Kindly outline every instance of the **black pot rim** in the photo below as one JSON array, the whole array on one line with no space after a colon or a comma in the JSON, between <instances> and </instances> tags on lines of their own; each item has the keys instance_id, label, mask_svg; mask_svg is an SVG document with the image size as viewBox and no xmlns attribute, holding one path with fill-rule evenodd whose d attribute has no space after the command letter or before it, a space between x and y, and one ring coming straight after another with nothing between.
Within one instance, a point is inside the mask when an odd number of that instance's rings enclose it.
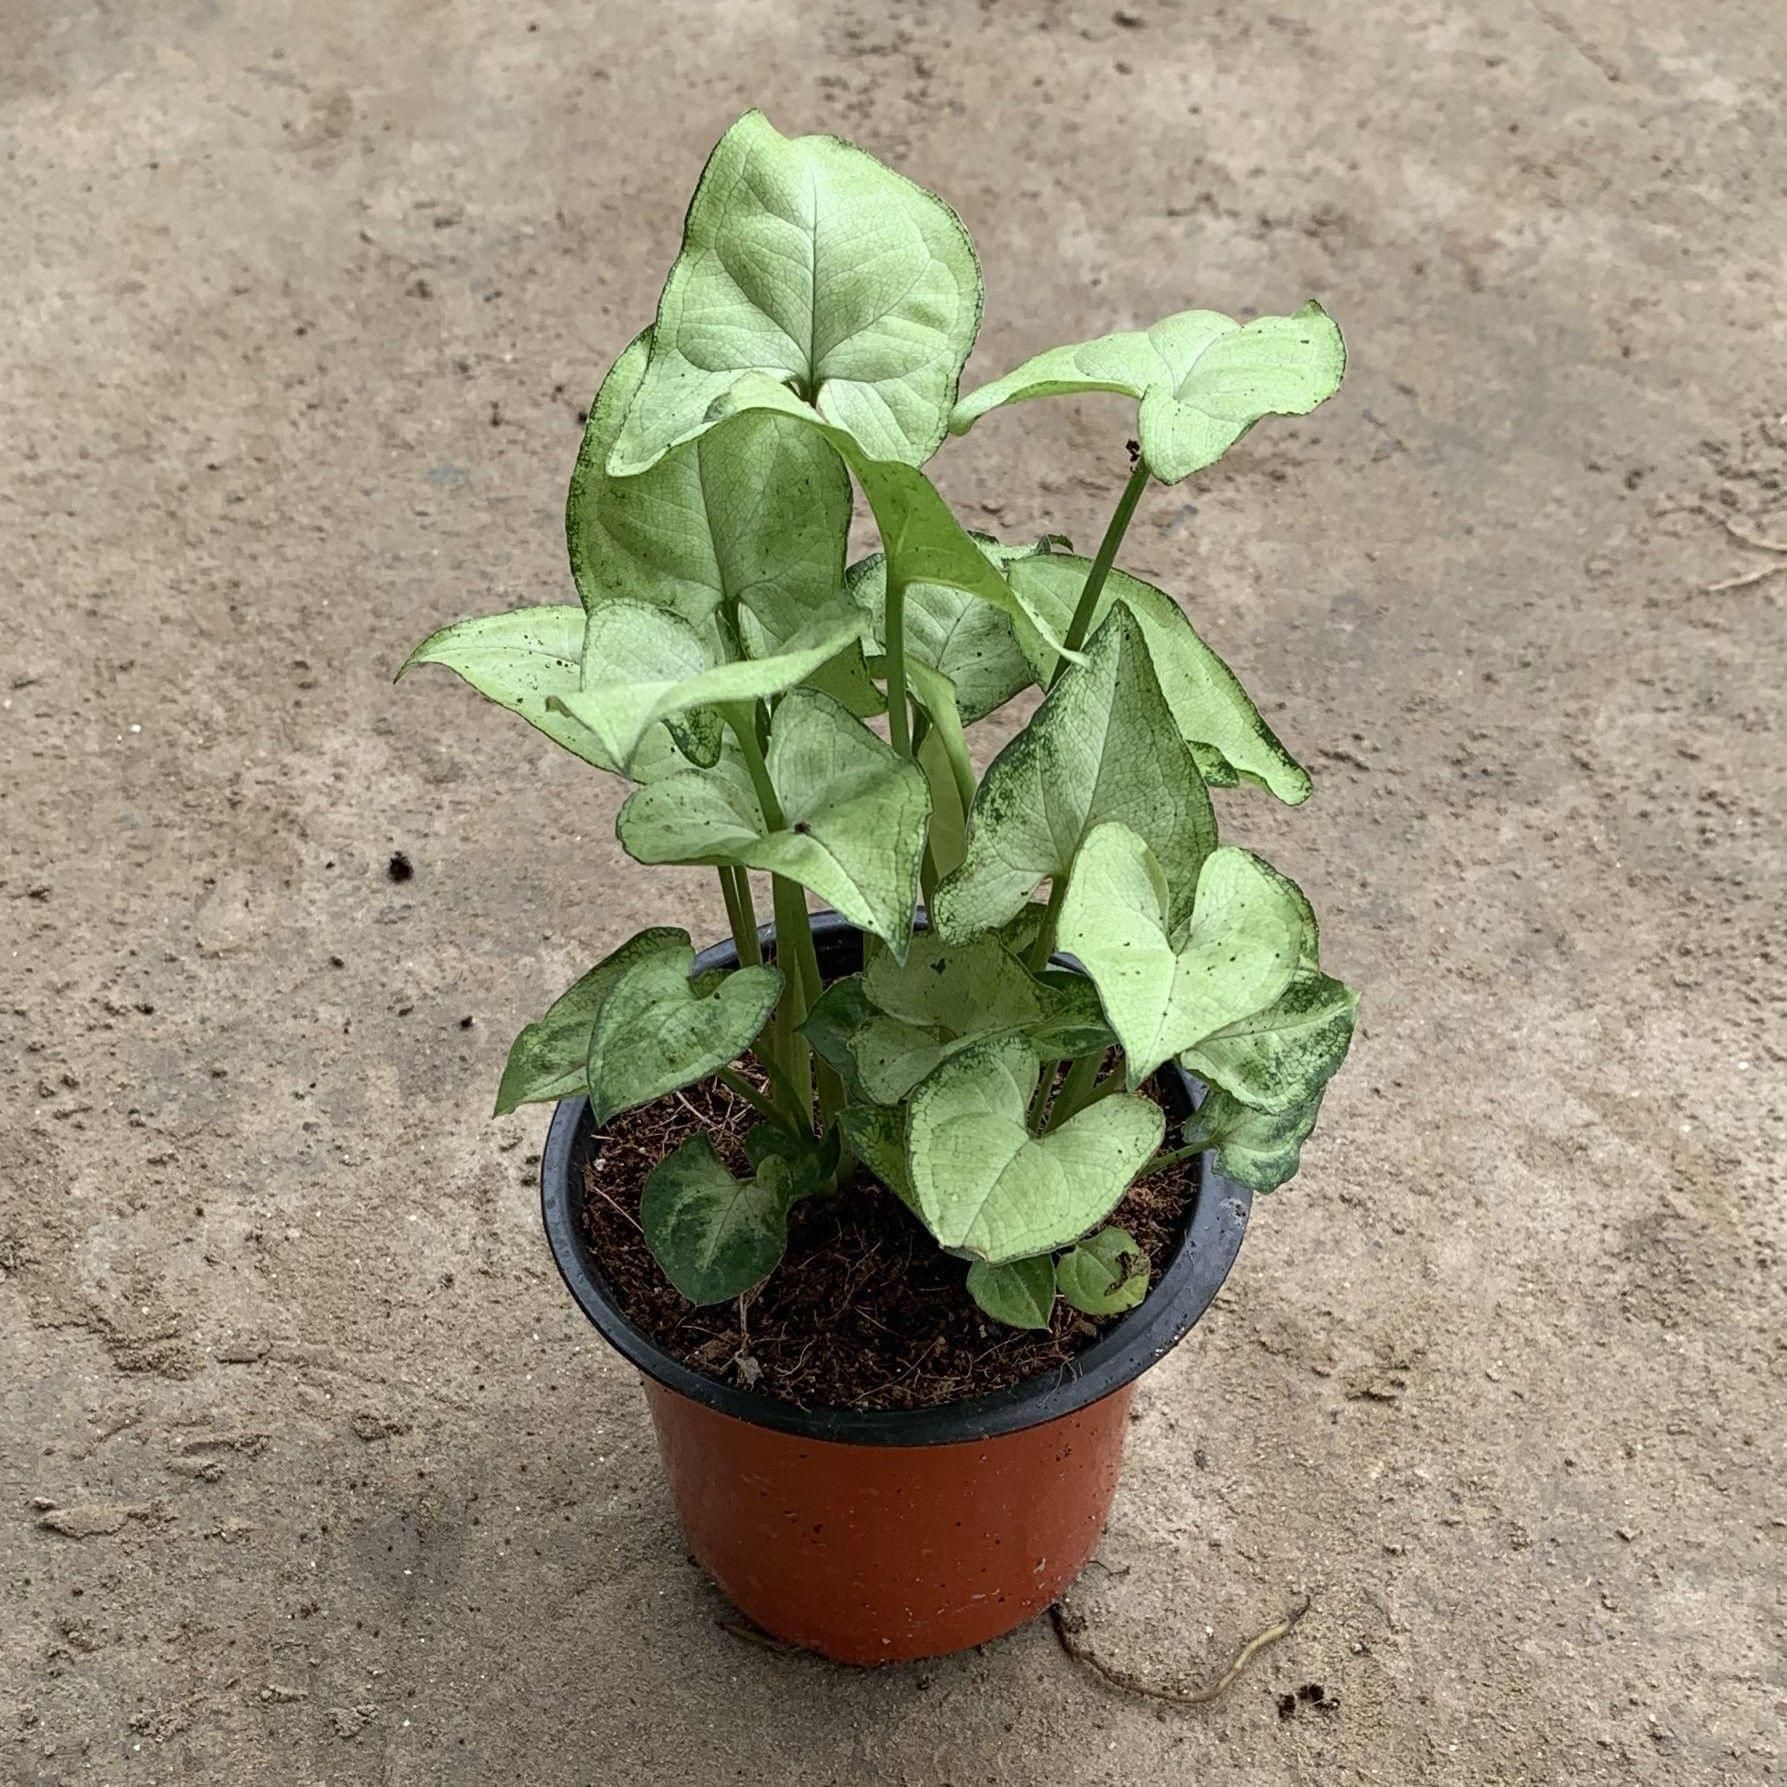
<instances>
[{"instance_id":1,"label":"black pot rim","mask_svg":"<svg viewBox=\"0 0 1787 1787\"><path fill-rule=\"evenodd\" d=\"M1198 1157L1196 1201L1181 1241L1146 1299L1069 1362L1004 1389L923 1409L886 1411L800 1406L705 1375L667 1354L622 1312L580 1221L582 1167L593 1152L597 1131L585 1096L558 1101L541 1160L542 1209L547 1236L557 1267L574 1299L603 1338L646 1376L694 1402L757 1426L815 1440L856 1445L918 1446L972 1442L1026 1429L1076 1412L1127 1386L1171 1350L1205 1313L1229 1273L1244 1238L1252 1192L1221 1173L1213 1152ZM815 942L840 947L856 932L840 914L814 913ZM731 941L702 952L694 971L737 965ZM1200 1102L1204 1089L1192 1076L1169 1064L1188 1111ZM763 928L764 953L773 955L773 926Z\"/></svg>"}]
</instances>

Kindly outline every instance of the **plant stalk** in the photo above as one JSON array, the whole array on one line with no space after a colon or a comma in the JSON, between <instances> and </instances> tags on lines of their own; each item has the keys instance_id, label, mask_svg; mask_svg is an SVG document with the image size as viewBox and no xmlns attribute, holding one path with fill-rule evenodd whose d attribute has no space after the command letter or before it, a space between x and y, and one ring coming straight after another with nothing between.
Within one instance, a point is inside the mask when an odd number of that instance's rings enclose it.
<instances>
[{"instance_id":1,"label":"plant stalk","mask_svg":"<svg viewBox=\"0 0 1787 1787\"><path fill-rule=\"evenodd\" d=\"M1102 538L1094 562L1078 599L1064 643L1069 651L1077 651L1084 645L1104 586L1132 517L1150 477L1145 461L1138 456ZM1059 658L1050 680L1051 689L1070 661L1064 656Z\"/></svg>"},{"instance_id":2,"label":"plant stalk","mask_svg":"<svg viewBox=\"0 0 1787 1787\"><path fill-rule=\"evenodd\" d=\"M801 1109L794 1115L798 1129L811 1130L813 1088L811 1051L799 1028L817 992L817 964L804 895L799 886L783 877L771 875L772 901L777 934L777 964L783 970L784 987L777 1005L772 1035L777 1062ZM785 830L787 821L769 774L758 732L762 704L727 705L723 713L740 747L765 825L771 831Z\"/></svg>"},{"instance_id":3,"label":"plant stalk","mask_svg":"<svg viewBox=\"0 0 1787 1787\"><path fill-rule=\"evenodd\" d=\"M1072 1062L1042 1133L1050 1133L1074 1116L1087 1103L1102 1065L1102 1054L1096 1052Z\"/></svg>"},{"instance_id":4,"label":"plant stalk","mask_svg":"<svg viewBox=\"0 0 1787 1787\"><path fill-rule=\"evenodd\" d=\"M1207 1151L1210 1143L1204 1142L1161 1152L1145 1165L1137 1175L1137 1179L1145 1178Z\"/></svg>"},{"instance_id":5,"label":"plant stalk","mask_svg":"<svg viewBox=\"0 0 1787 1787\"><path fill-rule=\"evenodd\" d=\"M747 1080L730 1068L721 1068L716 1074L716 1078L760 1113L784 1129L788 1126L788 1115Z\"/></svg>"},{"instance_id":6,"label":"plant stalk","mask_svg":"<svg viewBox=\"0 0 1787 1787\"><path fill-rule=\"evenodd\" d=\"M1053 953L1058 915L1068 887L1069 875L1063 871L1052 878L1050 892L1037 935L1028 960L1028 965L1032 973L1037 973L1047 966Z\"/></svg>"},{"instance_id":7,"label":"plant stalk","mask_svg":"<svg viewBox=\"0 0 1787 1787\"><path fill-rule=\"evenodd\" d=\"M905 583L894 576L891 553L887 559L887 579L883 624L890 742L900 755L910 758L913 754L909 712L904 639Z\"/></svg>"},{"instance_id":8,"label":"plant stalk","mask_svg":"<svg viewBox=\"0 0 1787 1787\"><path fill-rule=\"evenodd\" d=\"M762 960L753 901L746 870L733 865L720 865L717 870L721 884L736 953L742 966L758 966Z\"/></svg>"}]
</instances>

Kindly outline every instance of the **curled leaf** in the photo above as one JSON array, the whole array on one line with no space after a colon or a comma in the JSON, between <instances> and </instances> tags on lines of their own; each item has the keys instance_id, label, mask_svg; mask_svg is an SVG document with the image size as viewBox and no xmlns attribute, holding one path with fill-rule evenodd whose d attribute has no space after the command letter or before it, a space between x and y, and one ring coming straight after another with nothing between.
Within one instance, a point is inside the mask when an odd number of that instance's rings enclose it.
<instances>
[{"instance_id":1,"label":"curled leaf","mask_svg":"<svg viewBox=\"0 0 1787 1787\"><path fill-rule=\"evenodd\" d=\"M1055 1266L1056 1283L1067 1302L1087 1315L1102 1316L1117 1314L1141 1304L1147 1293L1150 1271L1148 1257L1127 1229L1109 1225L1061 1255Z\"/></svg>"}]
</instances>

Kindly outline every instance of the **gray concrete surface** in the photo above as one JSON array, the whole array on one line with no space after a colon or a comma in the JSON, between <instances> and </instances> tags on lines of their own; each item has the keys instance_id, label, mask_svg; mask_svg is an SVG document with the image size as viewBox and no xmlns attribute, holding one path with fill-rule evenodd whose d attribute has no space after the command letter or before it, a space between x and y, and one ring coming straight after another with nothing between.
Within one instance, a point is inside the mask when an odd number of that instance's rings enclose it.
<instances>
[{"instance_id":1,"label":"gray concrete surface","mask_svg":"<svg viewBox=\"0 0 1787 1787\"><path fill-rule=\"evenodd\" d=\"M1787 187L1781 133L1787 18L1773 0L1024 4L558 4L0 3L0 962L0 1780L84 1784L485 1784L1718 1783L1781 1777L1783 1683L1781 609L1787 561L1736 536L1787 536ZM1078 1598L1102 1654L1161 1680L1196 1681L1306 1592L1310 1615L1208 1712L1183 1713L1114 1695L1063 1658L1045 1624L966 1657L863 1676L741 1645L677 1545L635 1385L572 1313L535 1226L537 1114L485 1117L508 1035L574 972L649 919L722 927L709 877L635 870L609 838L616 789L445 681L389 686L405 647L447 617L568 594L557 517L585 403L606 360L647 316L705 148L751 102L786 129L838 129L949 194L978 238L990 293L977 375L1059 340L1183 308L1330 304L1355 351L1345 395L1307 425L1261 429L1215 476L1148 501L1129 560L1179 593L1319 775L1304 812L1230 800L1231 833L1267 847L1318 899L1332 964L1367 990L1365 1030L1298 1185L1267 1204L1212 1319L1145 1386L1112 1528ZM937 474L972 521L1093 538L1121 477L1123 409L1113 400L1022 411L945 450ZM1340 1705L1280 1719L1279 1695L1311 1681Z\"/></svg>"}]
</instances>

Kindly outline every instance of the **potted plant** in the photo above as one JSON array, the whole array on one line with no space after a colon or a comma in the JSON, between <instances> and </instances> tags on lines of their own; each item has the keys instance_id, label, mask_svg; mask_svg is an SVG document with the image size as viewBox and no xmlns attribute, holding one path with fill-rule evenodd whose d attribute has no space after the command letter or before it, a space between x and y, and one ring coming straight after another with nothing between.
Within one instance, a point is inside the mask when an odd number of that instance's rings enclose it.
<instances>
[{"instance_id":1,"label":"potted plant","mask_svg":"<svg viewBox=\"0 0 1787 1787\"><path fill-rule=\"evenodd\" d=\"M1318 305L1241 324L1206 310L1044 353L959 400L983 301L975 249L946 204L834 137L785 138L753 111L726 132L702 174L654 321L620 353L594 400L570 487L566 531L579 601L462 621L426 639L403 667L440 663L592 765L631 783L615 831L635 861L714 866L731 938L699 956L686 927L651 927L600 960L514 1041L496 1108L557 1101L542 1169L546 1227L565 1281L595 1325L642 1373L670 1485L692 1550L739 1607L772 1633L858 1663L929 1654L991 1638L1048 1605L1090 1556L1111 1500L1132 1384L1204 1311L1237 1252L1251 1194L1288 1179L1352 1033L1356 995L1321 970L1315 916L1296 886L1253 853L1219 843L1210 790L1252 785L1294 806L1311 782L1171 597L1115 566L1126 527L1151 482L1174 484L1212 463L1262 416L1307 413L1339 386L1342 338ZM1122 392L1138 404L1128 479L1095 556L965 532L921 468L948 436L1019 400L1086 391ZM1041 703L977 777L965 730L1035 687ZM845 563L855 486L880 530L880 552Z\"/></svg>"}]
</instances>

